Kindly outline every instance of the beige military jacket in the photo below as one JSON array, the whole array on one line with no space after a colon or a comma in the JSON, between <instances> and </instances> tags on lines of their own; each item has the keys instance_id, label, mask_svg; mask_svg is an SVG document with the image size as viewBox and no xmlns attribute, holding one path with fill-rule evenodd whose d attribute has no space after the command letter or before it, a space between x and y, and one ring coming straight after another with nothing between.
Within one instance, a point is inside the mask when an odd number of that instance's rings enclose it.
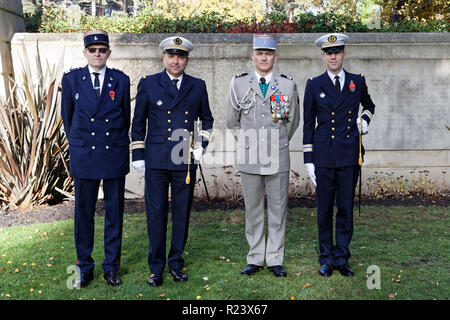
<instances>
[{"instance_id":1,"label":"beige military jacket","mask_svg":"<svg viewBox=\"0 0 450 320\"><path fill-rule=\"evenodd\" d=\"M268 89L264 97L259 84L255 71L234 76L231 81L227 113L227 127L232 131L237 143L235 168L239 171L252 174L270 175L290 170L290 164L289 141L293 136L299 124L300 119L299 104L299 99L296 85L292 78L284 75L274 73L268 85Z\"/></svg>"}]
</instances>

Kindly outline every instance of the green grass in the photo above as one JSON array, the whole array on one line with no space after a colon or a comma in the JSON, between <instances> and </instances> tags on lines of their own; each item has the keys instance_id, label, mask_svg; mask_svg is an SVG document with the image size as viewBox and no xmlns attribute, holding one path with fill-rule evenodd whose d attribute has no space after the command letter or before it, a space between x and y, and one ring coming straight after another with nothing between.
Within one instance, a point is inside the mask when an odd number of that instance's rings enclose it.
<instances>
[{"instance_id":1,"label":"green grass","mask_svg":"<svg viewBox=\"0 0 450 320\"><path fill-rule=\"evenodd\" d=\"M175 300L182 299L254 300L267 299L283 300L320 299L389 299L390 294L395 299L449 299L449 207L363 207L362 217L355 216L354 234L350 249L352 253L350 264L356 275L351 278L344 278L336 270L330 278L323 278L318 275L318 245L315 209L297 208L289 210L286 231L285 267L288 273L288 278L276 278L266 269L251 277L239 275L246 262L247 245L244 228L244 214L242 210L192 213L188 240L184 257L189 281L185 283L175 283L166 271L164 285L154 289L145 283L148 277L146 219L145 214L127 215L124 220L123 249L120 274L123 284L116 288L108 287L102 277L101 263L103 259L103 218L96 218L96 235L93 256L96 262L95 279L88 287L80 290L68 289L65 282L71 275L66 269L76 262L72 220L38 225L0 229L0 300L29 299L135 299ZM376 264L381 269L381 289L367 289L367 267ZM168 238L171 232L169 223Z\"/></svg>"}]
</instances>

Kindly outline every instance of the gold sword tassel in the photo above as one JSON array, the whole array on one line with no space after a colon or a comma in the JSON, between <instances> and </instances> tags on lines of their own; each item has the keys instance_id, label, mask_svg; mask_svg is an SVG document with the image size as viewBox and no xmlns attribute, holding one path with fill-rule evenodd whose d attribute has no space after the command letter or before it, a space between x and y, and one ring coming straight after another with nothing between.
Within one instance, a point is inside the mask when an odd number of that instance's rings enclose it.
<instances>
[{"instance_id":1,"label":"gold sword tassel","mask_svg":"<svg viewBox=\"0 0 450 320\"><path fill-rule=\"evenodd\" d=\"M186 184L190 184L191 179L190 178L190 171L191 155L190 148L192 147L193 143L193 134L194 133L190 132L189 148L188 151L188 168L187 175L185 181Z\"/></svg>"}]
</instances>

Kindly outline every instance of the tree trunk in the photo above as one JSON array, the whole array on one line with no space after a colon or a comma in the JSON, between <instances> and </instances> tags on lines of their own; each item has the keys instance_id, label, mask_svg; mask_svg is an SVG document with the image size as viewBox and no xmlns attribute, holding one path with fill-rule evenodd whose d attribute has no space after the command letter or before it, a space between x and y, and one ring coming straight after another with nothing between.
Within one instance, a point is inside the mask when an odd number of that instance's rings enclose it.
<instances>
[{"instance_id":1,"label":"tree trunk","mask_svg":"<svg viewBox=\"0 0 450 320\"><path fill-rule=\"evenodd\" d=\"M91 14L92 16L96 16L96 0L91 0Z\"/></svg>"}]
</instances>

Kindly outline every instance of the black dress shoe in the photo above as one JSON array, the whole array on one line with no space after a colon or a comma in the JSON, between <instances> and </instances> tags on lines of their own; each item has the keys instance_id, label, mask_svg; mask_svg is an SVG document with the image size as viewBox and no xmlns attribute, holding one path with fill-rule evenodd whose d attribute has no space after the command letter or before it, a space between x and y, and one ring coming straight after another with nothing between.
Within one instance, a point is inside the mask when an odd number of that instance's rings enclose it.
<instances>
[{"instance_id":1,"label":"black dress shoe","mask_svg":"<svg viewBox=\"0 0 450 320\"><path fill-rule=\"evenodd\" d=\"M333 267L332 266L328 264L325 264L321 266L319 270L319 274L322 276L327 277L331 276L333 271Z\"/></svg>"},{"instance_id":2,"label":"black dress shoe","mask_svg":"<svg viewBox=\"0 0 450 320\"><path fill-rule=\"evenodd\" d=\"M104 272L104 274L103 279L106 280L107 284L113 286L119 286L121 283L121 281L119 277L118 276L118 272L116 271L106 271L108 272Z\"/></svg>"},{"instance_id":3,"label":"black dress shoe","mask_svg":"<svg viewBox=\"0 0 450 320\"><path fill-rule=\"evenodd\" d=\"M336 269L344 276L349 277L354 275L354 273L351 269L348 264L344 264L344 265L337 266Z\"/></svg>"},{"instance_id":4,"label":"black dress shoe","mask_svg":"<svg viewBox=\"0 0 450 320\"><path fill-rule=\"evenodd\" d=\"M177 282L184 282L188 280L188 278L186 274L181 270L170 270L170 274L172 275L174 281Z\"/></svg>"},{"instance_id":5,"label":"black dress shoe","mask_svg":"<svg viewBox=\"0 0 450 320\"><path fill-rule=\"evenodd\" d=\"M157 287L163 284L163 279L162 274L151 274L147 281L147 282L150 286Z\"/></svg>"},{"instance_id":6,"label":"black dress shoe","mask_svg":"<svg viewBox=\"0 0 450 320\"><path fill-rule=\"evenodd\" d=\"M278 266L274 266L268 267L269 271L270 269L276 277L287 277L287 273L286 270L280 265L276 265Z\"/></svg>"},{"instance_id":7,"label":"black dress shoe","mask_svg":"<svg viewBox=\"0 0 450 320\"><path fill-rule=\"evenodd\" d=\"M252 275L261 270L265 267L261 266L259 266L252 264L248 264L241 272L241 274L248 275Z\"/></svg>"},{"instance_id":8,"label":"black dress shoe","mask_svg":"<svg viewBox=\"0 0 450 320\"><path fill-rule=\"evenodd\" d=\"M78 289L86 287L93 279L94 275L92 271L90 272L81 272L80 275L79 279L76 280L74 286L75 289Z\"/></svg>"}]
</instances>

